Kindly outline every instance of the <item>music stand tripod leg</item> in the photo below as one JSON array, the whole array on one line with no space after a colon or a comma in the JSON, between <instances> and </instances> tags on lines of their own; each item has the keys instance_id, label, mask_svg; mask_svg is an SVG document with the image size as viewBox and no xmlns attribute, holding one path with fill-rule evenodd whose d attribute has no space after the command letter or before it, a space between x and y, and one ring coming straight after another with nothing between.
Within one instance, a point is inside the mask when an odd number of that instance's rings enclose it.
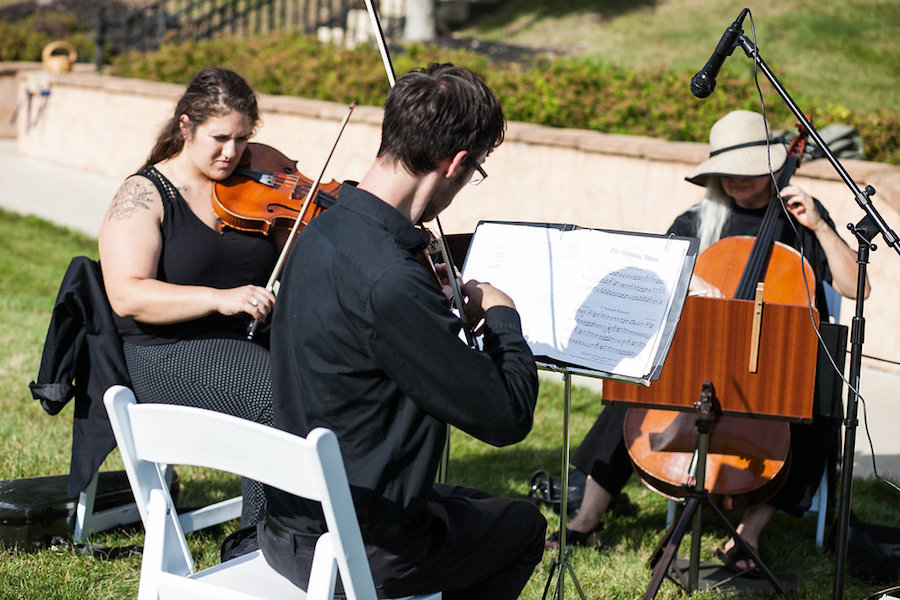
<instances>
[{"instance_id":1,"label":"music stand tripod leg","mask_svg":"<svg viewBox=\"0 0 900 600\"><path fill-rule=\"evenodd\" d=\"M450 446L451 427L448 423L446 426L446 432L445 443L442 452L441 460L438 467L437 477L436 478L438 483L447 483L449 468Z\"/></svg>"},{"instance_id":2,"label":"music stand tripod leg","mask_svg":"<svg viewBox=\"0 0 900 600\"><path fill-rule=\"evenodd\" d=\"M644 598L654 598L665 576L673 567L672 563L689 524L693 519L693 530L689 571L688 591L696 590L699 579L699 562L700 538L702 531L702 505L708 502L708 494L705 488L706 472L706 462L709 445L709 438L714 422L714 407L717 402L714 385L708 381L704 381L701 388L700 399L693 405L698 415L695 422L698 433L695 454L695 470L693 478L694 483L689 487L685 507L676 525L667 536L666 544L659 561L654 568L650 583ZM683 574L676 568L681 583L684 588Z\"/></svg>"},{"instance_id":3,"label":"music stand tripod leg","mask_svg":"<svg viewBox=\"0 0 900 600\"><path fill-rule=\"evenodd\" d=\"M560 522L558 556L551 569L541 600L545 600L555 572L557 577L552 599L563 600L565 575L568 570L581 600L587 600L578 581L574 570L567 558L566 535L567 502L569 459L569 429L571 398L571 373L562 370L564 385L563 434L563 451L560 499Z\"/></svg>"},{"instance_id":4,"label":"music stand tripod leg","mask_svg":"<svg viewBox=\"0 0 900 600\"><path fill-rule=\"evenodd\" d=\"M710 500L708 492L705 488L706 472L706 462L709 445L709 438L713 425L713 408L716 402L715 389L711 382L705 381L702 387L700 401L694 404L698 414L696 422L698 432L696 470L693 484L688 489L685 506L675 526L669 530L663 540L665 544L661 555L653 568L651 579L643 599L650 600L655 597L664 578L671 569L679 547L689 525L693 521L694 528L692 537L688 592L696 591L698 585L700 538L702 531L701 520L702 508L705 506L713 510L730 533L732 537L750 556L779 595L785 595L784 589L753 548L745 542L721 510Z\"/></svg>"},{"instance_id":5,"label":"music stand tripod leg","mask_svg":"<svg viewBox=\"0 0 900 600\"><path fill-rule=\"evenodd\" d=\"M579 596L582 600L586 600L585 595L578 581L571 563L566 558L562 562L558 561L554 561L541 598L546 599L551 583L554 579L554 573L557 573L553 592L550 599L562 599L565 576L564 570L568 570L572 578L573 583Z\"/></svg>"},{"instance_id":6,"label":"music stand tripod leg","mask_svg":"<svg viewBox=\"0 0 900 600\"><path fill-rule=\"evenodd\" d=\"M686 501L685 506L674 528L670 530L661 554L653 568L650 582L643 598L649 600L655 597L675 558L682 539L696 511L700 506L699 499L694 496L689 496Z\"/></svg>"}]
</instances>

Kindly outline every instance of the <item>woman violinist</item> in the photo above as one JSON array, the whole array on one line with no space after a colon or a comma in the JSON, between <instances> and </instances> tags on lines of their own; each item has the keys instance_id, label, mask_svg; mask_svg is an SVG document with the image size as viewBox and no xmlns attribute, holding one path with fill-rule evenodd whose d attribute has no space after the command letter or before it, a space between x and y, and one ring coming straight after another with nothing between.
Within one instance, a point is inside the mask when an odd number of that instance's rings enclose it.
<instances>
[{"instance_id":1,"label":"woman violinist","mask_svg":"<svg viewBox=\"0 0 900 600\"><path fill-rule=\"evenodd\" d=\"M707 189L702 201L678 217L667 233L700 238L701 251L720 239L740 235L756 236L774 192L770 166L777 173L784 166L787 154L783 145L767 138L769 129L762 115L748 111L733 111L717 121L710 130L710 158L697 167L686 179ZM626 408L614 405L605 408L572 458L572 464L588 475L582 506L567 530L566 538L574 544L590 545L595 543L604 513L612 506L633 471L623 436ZM822 282L829 282L838 293L853 300L856 294L856 255L838 235L824 207L796 185L787 185L780 193L799 233L804 253L815 273L815 305L823 322L829 319ZM737 530L748 544L758 549L761 532L778 509L797 516L807 510L820 480L834 435L833 422L816 416L810 425L791 424L791 465L785 484L768 502L748 508ZM738 572L755 569L756 565L741 553L732 539L718 553L727 566ZM713 284L695 275L690 283L691 290L722 298L724 294ZM790 224L784 223L779 241L799 249L801 243ZM546 544L554 547L559 538L555 532Z\"/></svg>"},{"instance_id":2,"label":"woman violinist","mask_svg":"<svg viewBox=\"0 0 900 600\"><path fill-rule=\"evenodd\" d=\"M213 211L211 200L214 184L232 174L260 119L255 94L241 77L228 69L206 68L193 78L161 132L143 168L125 180L113 199L100 230L99 251L106 290L124 346L125 357L136 396L140 402L176 403L210 409L266 424L272 423L272 408L268 348L246 338L249 323L266 319L276 299L264 286L280 250L270 237L223 228ZM255 524L264 507L264 496L259 483L243 481L242 527Z\"/></svg>"}]
</instances>

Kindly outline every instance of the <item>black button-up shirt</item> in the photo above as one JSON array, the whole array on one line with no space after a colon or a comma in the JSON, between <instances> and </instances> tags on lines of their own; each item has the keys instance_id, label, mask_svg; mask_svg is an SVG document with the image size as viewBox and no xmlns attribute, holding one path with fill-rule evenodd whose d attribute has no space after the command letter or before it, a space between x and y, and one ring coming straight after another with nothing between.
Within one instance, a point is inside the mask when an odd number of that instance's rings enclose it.
<instances>
[{"instance_id":1,"label":"black button-up shirt","mask_svg":"<svg viewBox=\"0 0 900 600\"><path fill-rule=\"evenodd\" d=\"M405 535L414 535L429 522L422 508L430 493L445 440L448 423L491 445L502 446L522 440L531 429L538 387L534 359L522 335L518 312L508 307L492 307L485 316L484 350L471 350L459 337L461 322L452 312L433 275L416 260L424 245L421 233L398 211L371 194L345 182L336 205L310 223L298 236L284 273L272 323L271 360L275 427L303 436L320 425L336 432L365 541L374 542L402 529ZM269 489L268 512L281 525L300 532L320 532L321 511L289 494Z\"/></svg>"}]
</instances>

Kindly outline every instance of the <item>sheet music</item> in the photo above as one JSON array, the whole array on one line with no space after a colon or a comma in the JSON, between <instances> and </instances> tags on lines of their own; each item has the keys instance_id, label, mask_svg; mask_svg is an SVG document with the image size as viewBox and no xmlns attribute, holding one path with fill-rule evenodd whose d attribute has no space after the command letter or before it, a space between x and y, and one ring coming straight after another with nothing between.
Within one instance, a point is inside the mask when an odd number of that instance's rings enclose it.
<instances>
[{"instance_id":1,"label":"sheet music","mask_svg":"<svg viewBox=\"0 0 900 600\"><path fill-rule=\"evenodd\" d=\"M463 271L463 279L488 281L512 297L522 318L524 334L534 354L626 377L645 379L651 374L660 350L666 351L672 334L666 337L666 325L687 265L692 268L690 240L589 229L564 230L558 227L508 223L482 222L475 231Z\"/></svg>"}]
</instances>

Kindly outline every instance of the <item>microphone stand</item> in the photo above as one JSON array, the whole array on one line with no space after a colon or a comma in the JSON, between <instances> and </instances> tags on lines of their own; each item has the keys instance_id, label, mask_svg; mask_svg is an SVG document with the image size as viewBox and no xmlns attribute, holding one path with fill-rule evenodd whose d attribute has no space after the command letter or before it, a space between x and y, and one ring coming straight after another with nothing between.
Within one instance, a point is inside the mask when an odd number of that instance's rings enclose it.
<instances>
[{"instance_id":1,"label":"microphone stand","mask_svg":"<svg viewBox=\"0 0 900 600\"><path fill-rule=\"evenodd\" d=\"M854 198L866 215L857 225L849 224L848 228L858 238L858 278L856 310L851 329L851 344L850 385L844 422L845 430L839 508L839 516L832 600L842 600L847 550L852 484L852 476L857 422L858 395L865 321L863 315L866 268L869 253L877 248L871 241L880 232L886 243L900 253L900 242L897 235L885 222L872 204L870 197L876 193L872 186L866 186L865 192L861 191L831 151L828 146L764 62L754 44L741 33L734 44L741 46L748 57L754 60L784 102L822 150L838 174L852 191Z\"/></svg>"}]
</instances>

